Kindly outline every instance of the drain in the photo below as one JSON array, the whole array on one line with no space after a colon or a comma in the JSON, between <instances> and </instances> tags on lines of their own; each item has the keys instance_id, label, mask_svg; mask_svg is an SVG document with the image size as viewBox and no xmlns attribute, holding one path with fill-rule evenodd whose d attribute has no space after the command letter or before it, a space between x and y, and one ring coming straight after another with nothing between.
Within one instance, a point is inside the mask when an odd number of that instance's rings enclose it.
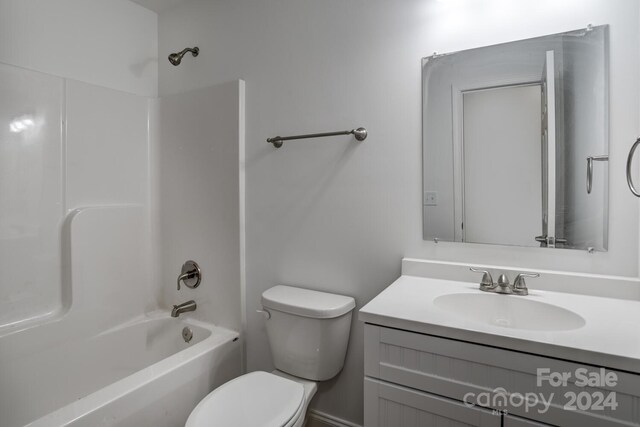
<instances>
[{"instance_id":1,"label":"drain","mask_svg":"<svg viewBox=\"0 0 640 427\"><path fill-rule=\"evenodd\" d=\"M193 334L192 330L188 327L184 327L182 331L182 336L185 342L188 343L192 340L193 336Z\"/></svg>"}]
</instances>

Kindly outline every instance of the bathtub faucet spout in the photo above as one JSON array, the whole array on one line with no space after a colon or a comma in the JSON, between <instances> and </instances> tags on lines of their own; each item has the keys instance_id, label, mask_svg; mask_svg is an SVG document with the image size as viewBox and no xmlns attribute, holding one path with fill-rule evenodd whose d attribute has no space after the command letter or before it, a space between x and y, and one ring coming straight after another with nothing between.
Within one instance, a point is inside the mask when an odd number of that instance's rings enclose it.
<instances>
[{"instance_id":1,"label":"bathtub faucet spout","mask_svg":"<svg viewBox=\"0 0 640 427\"><path fill-rule=\"evenodd\" d=\"M174 305L171 314L172 317L177 317L181 314L187 312L195 311L197 306L196 307L196 302L192 300L191 300L184 303L178 305Z\"/></svg>"}]
</instances>

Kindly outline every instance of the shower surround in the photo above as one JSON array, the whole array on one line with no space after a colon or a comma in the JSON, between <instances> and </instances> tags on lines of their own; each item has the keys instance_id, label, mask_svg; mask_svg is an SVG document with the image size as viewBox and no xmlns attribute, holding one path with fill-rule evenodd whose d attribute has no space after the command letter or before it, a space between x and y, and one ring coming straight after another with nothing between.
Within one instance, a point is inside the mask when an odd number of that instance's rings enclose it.
<instances>
[{"instance_id":1,"label":"shower surround","mask_svg":"<svg viewBox=\"0 0 640 427\"><path fill-rule=\"evenodd\" d=\"M242 365L240 242L240 162L243 115L243 83L237 81L191 93L161 99L127 93L0 63L0 90L10 95L0 99L1 138L0 231L0 271L0 424L8 427L28 425L146 425L169 426L183 423L194 405L212 389L240 374ZM175 291L175 280L186 258L197 259L205 275L200 289ZM172 319L167 308L190 299L196 300L199 310ZM186 343L181 332L188 326L194 338ZM210 235L200 231L207 222L212 225Z\"/></svg>"}]
</instances>

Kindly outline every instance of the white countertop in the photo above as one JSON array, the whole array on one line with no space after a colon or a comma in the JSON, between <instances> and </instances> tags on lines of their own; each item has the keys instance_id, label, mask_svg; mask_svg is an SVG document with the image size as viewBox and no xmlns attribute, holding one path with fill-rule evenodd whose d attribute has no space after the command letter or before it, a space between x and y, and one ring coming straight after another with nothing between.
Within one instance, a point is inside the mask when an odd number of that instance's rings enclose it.
<instances>
[{"instance_id":1,"label":"white countertop","mask_svg":"<svg viewBox=\"0 0 640 427\"><path fill-rule=\"evenodd\" d=\"M640 373L640 301L618 299L529 289L529 296L499 295L480 291L475 283L403 275L359 311L359 319L363 322L421 333L568 360L636 373ZM500 326L468 319L454 312L435 305L433 301L440 296L457 293L473 293L491 295L497 298L524 298L554 305L571 311L581 316L586 321L583 327L562 331L526 330Z\"/></svg>"}]
</instances>

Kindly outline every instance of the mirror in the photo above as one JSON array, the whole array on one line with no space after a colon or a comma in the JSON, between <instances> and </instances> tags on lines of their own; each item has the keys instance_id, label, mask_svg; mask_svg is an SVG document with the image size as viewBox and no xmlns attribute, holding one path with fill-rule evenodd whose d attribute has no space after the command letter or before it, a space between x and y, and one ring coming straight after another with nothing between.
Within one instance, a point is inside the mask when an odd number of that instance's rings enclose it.
<instances>
[{"instance_id":1,"label":"mirror","mask_svg":"<svg viewBox=\"0 0 640 427\"><path fill-rule=\"evenodd\" d=\"M423 96L423 239L428 240L607 251L608 236L608 29L606 25L536 38L424 58L422 66Z\"/></svg>"}]
</instances>

